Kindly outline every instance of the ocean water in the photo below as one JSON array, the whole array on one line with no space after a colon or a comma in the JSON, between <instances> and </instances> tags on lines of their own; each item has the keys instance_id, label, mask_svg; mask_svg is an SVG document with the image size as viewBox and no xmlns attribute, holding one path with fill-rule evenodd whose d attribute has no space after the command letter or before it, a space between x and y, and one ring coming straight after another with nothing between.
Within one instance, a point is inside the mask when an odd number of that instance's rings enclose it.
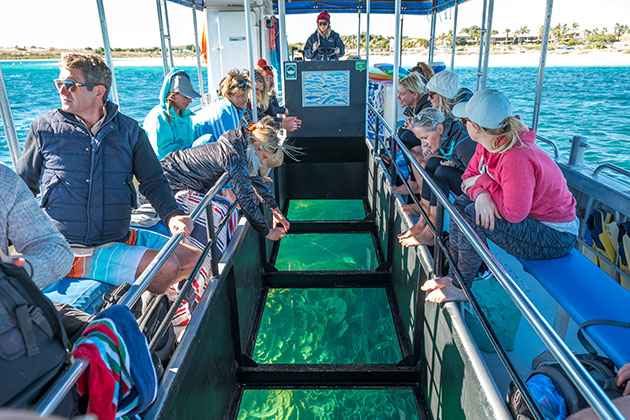
<instances>
[{"instance_id":1,"label":"ocean water","mask_svg":"<svg viewBox=\"0 0 630 420\"><path fill-rule=\"evenodd\" d=\"M586 153L587 163L594 166L604 162L616 164L630 171L630 154L627 147L630 142L630 67L547 67L545 77L539 128L539 133L557 143L563 155L568 156L571 136L579 134L587 137L590 146ZM3 72L19 140L23 143L30 125L37 115L46 112L59 106L59 98L51 82L58 74L57 62L16 62L6 61L0 63ZM157 104L163 73L161 67L121 66L115 68L119 94L123 112L141 122L153 106ZM526 123L530 124L535 95L537 68L494 67L489 69L487 86L502 90L510 99L516 112L520 114ZM456 68L463 85L474 90L476 68ZM3 126L0 125L0 161L11 163ZM197 72L195 67L184 67L192 78L193 86L197 86Z\"/></svg>"}]
</instances>

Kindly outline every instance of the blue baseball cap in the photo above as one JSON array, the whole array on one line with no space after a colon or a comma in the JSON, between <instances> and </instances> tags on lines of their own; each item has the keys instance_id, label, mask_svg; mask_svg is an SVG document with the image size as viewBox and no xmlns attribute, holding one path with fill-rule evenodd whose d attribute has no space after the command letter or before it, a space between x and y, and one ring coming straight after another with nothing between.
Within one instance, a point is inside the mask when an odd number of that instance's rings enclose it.
<instances>
[{"instance_id":1,"label":"blue baseball cap","mask_svg":"<svg viewBox=\"0 0 630 420\"><path fill-rule=\"evenodd\" d=\"M494 89L481 89L472 96L468 102L462 102L457 104L453 107L452 114L457 117L462 118L466 118L478 125L484 128L493 129L502 128L505 124L505 119L514 115L511 105L507 97L499 91Z\"/></svg>"}]
</instances>

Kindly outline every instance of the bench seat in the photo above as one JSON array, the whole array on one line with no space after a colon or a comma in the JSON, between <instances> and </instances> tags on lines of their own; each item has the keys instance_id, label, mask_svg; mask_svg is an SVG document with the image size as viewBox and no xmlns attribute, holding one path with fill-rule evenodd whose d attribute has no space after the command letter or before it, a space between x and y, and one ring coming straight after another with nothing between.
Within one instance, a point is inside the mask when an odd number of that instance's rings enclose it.
<instances>
[{"instance_id":1,"label":"bench seat","mask_svg":"<svg viewBox=\"0 0 630 420\"><path fill-rule=\"evenodd\" d=\"M615 320L625 322L630 321L630 293L626 290L575 248L566 256L558 259L542 260L535 260L519 259L526 271L534 276L547 291L578 325L590 320L599 319ZM630 362L630 328L602 325L592 325L583 329L587 336L619 367Z\"/></svg>"}]
</instances>

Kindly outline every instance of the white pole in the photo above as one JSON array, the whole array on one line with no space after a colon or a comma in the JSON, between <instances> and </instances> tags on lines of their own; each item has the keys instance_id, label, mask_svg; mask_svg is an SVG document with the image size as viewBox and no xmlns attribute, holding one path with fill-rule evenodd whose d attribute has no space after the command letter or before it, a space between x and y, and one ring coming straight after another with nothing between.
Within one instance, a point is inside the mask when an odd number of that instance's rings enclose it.
<instances>
[{"instance_id":1,"label":"white pole","mask_svg":"<svg viewBox=\"0 0 630 420\"><path fill-rule=\"evenodd\" d=\"M97 5L99 16L102 35L104 48L106 57L106 62L112 73L112 83L111 87L112 99L113 102L119 105L119 100L116 81L115 74L111 52L111 48L108 35L108 31L106 19L102 0L97 0Z\"/></svg>"},{"instance_id":2,"label":"white pole","mask_svg":"<svg viewBox=\"0 0 630 420\"><path fill-rule=\"evenodd\" d=\"M250 76L252 88L251 100L252 112L252 121L257 123L257 110L255 82L255 71L252 30L251 19L251 11L250 0L244 0L245 25L248 50L248 56Z\"/></svg>"},{"instance_id":3,"label":"white pole","mask_svg":"<svg viewBox=\"0 0 630 420\"><path fill-rule=\"evenodd\" d=\"M359 1L358 10L358 15L357 44L357 56L361 56L360 50L361 46L360 44L361 26L361 14L360 3Z\"/></svg>"},{"instance_id":4,"label":"white pole","mask_svg":"<svg viewBox=\"0 0 630 420\"><path fill-rule=\"evenodd\" d=\"M169 66L166 53L166 46L164 40L164 33L162 13L161 4L161 0L156 0L157 13L158 17L160 37L161 47L161 51L163 62L163 70L165 77L169 71Z\"/></svg>"},{"instance_id":5,"label":"white pole","mask_svg":"<svg viewBox=\"0 0 630 420\"><path fill-rule=\"evenodd\" d=\"M533 115L532 128L537 131L540 111L540 107L542 95L542 89L548 46L548 41L551 23L551 17L553 6L553 0L547 0L546 7L545 22L544 26L541 53L538 71L536 94Z\"/></svg>"},{"instance_id":6,"label":"white pole","mask_svg":"<svg viewBox=\"0 0 630 420\"><path fill-rule=\"evenodd\" d=\"M171 70L174 66L174 61L172 49L172 45L170 33L170 26L169 22L167 4L167 0L163 0L164 14L167 33L166 36L168 43L168 47L170 62L170 64Z\"/></svg>"},{"instance_id":7,"label":"white pole","mask_svg":"<svg viewBox=\"0 0 630 420\"><path fill-rule=\"evenodd\" d=\"M429 64L433 63L434 59L435 41L436 19L436 11L437 1L433 0L432 5L431 27L430 28L430 36L429 59Z\"/></svg>"},{"instance_id":8,"label":"white pole","mask_svg":"<svg viewBox=\"0 0 630 420\"><path fill-rule=\"evenodd\" d=\"M393 72L392 95L392 101L393 119L392 126L396 131L397 127L397 112L398 110L397 95L399 80L399 67L401 51L400 50L400 22L401 0L395 0L395 39L394 43L395 47L394 66Z\"/></svg>"},{"instance_id":9,"label":"white pole","mask_svg":"<svg viewBox=\"0 0 630 420\"><path fill-rule=\"evenodd\" d=\"M370 39L370 0L366 0L366 56L365 60L366 66L365 65L366 75L366 102L369 103L369 59L370 49L369 45ZM365 117L366 127L369 123L368 118L369 113L366 105ZM366 128L366 135L367 133L367 126ZM379 133L375 133L375 137L376 135Z\"/></svg>"},{"instance_id":10,"label":"white pole","mask_svg":"<svg viewBox=\"0 0 630 420\"><path fill-rule=\"evenodd\" d=\"M457 37L456 33L457 29L458 13L458 8L459 0L455 0L455 10L453 28L452 48L451 61L451 71L454 71L455 52L456 50L456 41Z\"/></svg>"},{"instance_id":11,"label":"white pole","mask_svg":"<svg viewBox=\"0 0 630 420\"><path fill-rule=\"evenodd\" d=\"M197 66L198 80L201 97L202 104L206 104L206 99L204 94L203 77L203 73L201 65L200 48L198 38L198 30L196 10L196 6L193 4L191 8L192 9L193 25L195 45L196 56Z\"/></svg>"},{"instance_id":12,"label":"white pole","mask_svg":"<svg viewBox=\"0 0 630 420\"><path fill-rule=\"evenodd\" d=\"M491 44L492 22L493 18L493 10L494 0L489 0L488 5L488 9L487 22L486 26L487 28L486 37L486 41L484 57L483 71L482 76L481 87L483 90L486 86L488 67L489 59Z\"/></svg>"},{"instance_id":13,"label":"white pole","mask_svg":"<svg viewBox=\"0 0 630 420\"><path fill-rule=\"evenodd\" d=\"M287 45L286 30L286 15L285 0L278 0L279 19L280 41L280 57L279 80L281 81L282 89L282 97L283 103L286 99L285 91L284 67L284 63L288 60L287 55L288 49Z\"/></svg>"},{"instance_id":14,"label":"white pole","mask_svg":"<svg viewBox=\"0 0 630 420\"><path fill-rule=\"evenodd\" d=\"M206 9L206 29L207 33L206 40L207 62L206 66L208 77L208 92L212 100L217 97L216 92L219 86L222 75L222 70L220 54L220 44L218 11L214 10Z\"/></svg>"},{"instance_id":15,"label":"white pole","mask_svg":"<svg viewBox=\"0 0 630 420\"><path fill-rule=\"evenodd\" d=\"M476 91L480 90L479 89L482 72L484 46L484 39L486 31L485 26L486 22L487 6L488 0L483 0L484 3L483 6L482 18L480 38L480 47L478 61L476 80Z\"/></svg>"}]
</instances>

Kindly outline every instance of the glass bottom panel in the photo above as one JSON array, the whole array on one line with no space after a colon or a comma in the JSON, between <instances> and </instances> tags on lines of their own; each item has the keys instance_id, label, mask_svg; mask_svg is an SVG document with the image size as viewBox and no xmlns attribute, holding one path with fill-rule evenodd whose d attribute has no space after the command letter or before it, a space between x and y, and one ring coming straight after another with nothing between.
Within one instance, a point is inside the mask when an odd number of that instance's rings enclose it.
<instances>
[{"instance_id":1,"label":"glass bottom panel","mask_svg":"<svg viewBox=\"0 0 630 420\"><path fill-rule=\"evenodd\" d=\"M362 200L324 199L316 200L290 200L287 216L291 221L313 221L336 220L360 220L364 219L366 215L364 205Z\"/></svg>"},{"instance_id":2,"label":"glass bottom panel","mask_svg":"<svg viewBox=\"0 0 630 420\"><path fill-rule=\"evenodd\" d=\"M370 233L332 234L306 233L308 234L289 234L281 240L275 265L279 271L334 270L375 270L378 265L374 244Z\"/></svg>"},{"instance_id":3,"label":"glass bottom panel","mask_svg":"<svg viewBox=\"0 0 630 420\"><path fill-rule=\"evenodd\" d=\"M402 357L385 289L379 288L323 288L303 289L270 289L267 298L253 354L254 361L261 364L323 364L338 363L342 364L359 363L367 364L374 363L392 364L400 361Z\"/></svg>"},{"instance_id":4,"label":"glass bottom panel","mask_svg":"<svg viewBox=\"0 0 630 420\"><path fill-rule=\"evenodd\" d=\"M286 420L378 420L383 419L406 420L419 420L419 417L413 391L409 389L280 389L262 390L245 390L242 397L238 416L239 420L263 419Z\"/></svg>"}]
</instances>

